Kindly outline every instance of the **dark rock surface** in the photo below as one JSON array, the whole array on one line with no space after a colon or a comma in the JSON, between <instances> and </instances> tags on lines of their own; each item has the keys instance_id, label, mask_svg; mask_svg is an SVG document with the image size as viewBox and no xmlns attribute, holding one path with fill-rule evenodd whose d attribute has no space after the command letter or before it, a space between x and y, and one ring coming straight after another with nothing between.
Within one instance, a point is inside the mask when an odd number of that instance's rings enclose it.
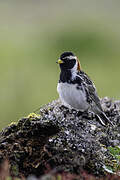
<instances>
[{"instance_id":1,"label":"dark rock surface","mask_svg":"<svg viewBox=\"0 0 120 180\"><path fill-rule=\"evenodd\" d=\"M2 162L3 159L8 159L10 163L11 174L28 176L30 174L34 174L38 176L44 174L45 170L49 167L57 171L63 171L72 173L79 174L81 169L96 175L103 175L104 173L103 165L108 162L112 159L106 147L113 146L120 146L120 101L114 101L114 103L111 99L105 98L101 100L102 106L109 119L113 122L114 126L109 125L109 124L105 127L101 125L97 119L93 117L91 113L85 113L64 107L58 100L52 102L40 109L39 114L30 114L28 117L20 119L17 124L13 124L4 129L0 134L0 161Z\"/></svg>"}]
</instances>

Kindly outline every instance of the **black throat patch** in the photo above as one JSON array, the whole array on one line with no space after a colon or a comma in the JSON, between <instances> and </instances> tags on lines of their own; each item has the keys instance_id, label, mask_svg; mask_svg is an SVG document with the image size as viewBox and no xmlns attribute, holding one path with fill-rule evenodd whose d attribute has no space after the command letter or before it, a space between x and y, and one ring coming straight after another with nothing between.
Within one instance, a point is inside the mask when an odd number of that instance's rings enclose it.
<instances>
[{"instance_id":1,"label":"black throat patch","mask_svg":"<svg viewBox=\"0 0 120 180\"><path fill-rule=\"evenodd\" d=\"M70 70L62 70L60 74L60 78L59 82L61 82L66 83L64 82L70 83L72 78L72 75Z\"/></svg>"},{"instance_id":2,"label":"black throat patch","mask_svg":"<svg viewBox=\"0 0 120 180\"><path fill-rule=\"evenodd\" d=\"M72 74L70 70L65 71L67 70L64 71L63 69L60 74L60 78L59 83L62 82L62 83L66 83L66 82L70 84L77 84L78 86L81 85L82 81L82 77L81 79L80 76L76 76L76 77L73 81L72 76Z\"/></svg>"}]
</instances>

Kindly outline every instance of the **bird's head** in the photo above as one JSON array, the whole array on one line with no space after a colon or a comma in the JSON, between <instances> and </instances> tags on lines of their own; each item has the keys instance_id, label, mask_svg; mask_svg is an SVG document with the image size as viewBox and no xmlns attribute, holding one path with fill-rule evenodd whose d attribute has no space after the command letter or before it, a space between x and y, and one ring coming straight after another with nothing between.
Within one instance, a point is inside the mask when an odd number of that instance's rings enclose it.
<instances>
[{"instance_id":1,"label":"bird's head","mask_svg":"<svg viewBox=\"0 0 120 180\"><path fill-rule=\"evenodd\" d=\"M77 57L71 52L64 52L64 54L63 52L57 62L60 66L61 70L65 70L63 71L68 70L70 70L74 72L75 71L80 71L80 67L81 69L80 64L80 63Z\"/></svg>"}]
</instances>

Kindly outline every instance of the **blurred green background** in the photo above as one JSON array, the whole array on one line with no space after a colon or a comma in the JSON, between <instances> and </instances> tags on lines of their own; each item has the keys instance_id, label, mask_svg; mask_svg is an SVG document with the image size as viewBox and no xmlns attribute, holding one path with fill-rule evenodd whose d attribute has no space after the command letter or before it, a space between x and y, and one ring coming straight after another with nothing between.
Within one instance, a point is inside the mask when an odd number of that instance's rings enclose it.
<instances>
[{"instance_id":1,"label":"blurred green background","mask_svg":"<svg viewBox=\"0 0 120 180\"><path fill-rule=\"evenodd\" d=\"M37 108L59 97L57 95L56 88L59 77L59 69L55 62L63 51L73 51L80 59L83 71L86 71L95 83L100 97L108 96L119 100L120 90L120 82L119 84L120 71L120 1L116 0L115 1L109 0L104 1L88 0L63 0L59 1L55 0L23 0L15 1L6 0L4 1L0 0L0 86L0 129L4 127L12 121L17 121L20 117L25 116L32 112Z\"/></svg>"}]
</instances>

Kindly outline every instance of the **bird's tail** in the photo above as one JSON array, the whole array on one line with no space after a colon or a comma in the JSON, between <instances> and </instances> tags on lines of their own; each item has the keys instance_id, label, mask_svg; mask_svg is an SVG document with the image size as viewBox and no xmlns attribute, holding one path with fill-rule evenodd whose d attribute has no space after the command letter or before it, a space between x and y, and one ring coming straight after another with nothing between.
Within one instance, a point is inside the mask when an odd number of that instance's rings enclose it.
<instances>
[{"instance_id":1,"label":"bird's tail","mask_svg":"<svg viewBox=\"0 0 120 180\"><path fill-rule=\"evenodd\" d=\"M110 125L115 126L113 124L109 119L104 112L99 112L101 113L97 114L96 115L100 122L103 126L106 126L106 124L112 124Z\"/></svg>"}]
</instances>

